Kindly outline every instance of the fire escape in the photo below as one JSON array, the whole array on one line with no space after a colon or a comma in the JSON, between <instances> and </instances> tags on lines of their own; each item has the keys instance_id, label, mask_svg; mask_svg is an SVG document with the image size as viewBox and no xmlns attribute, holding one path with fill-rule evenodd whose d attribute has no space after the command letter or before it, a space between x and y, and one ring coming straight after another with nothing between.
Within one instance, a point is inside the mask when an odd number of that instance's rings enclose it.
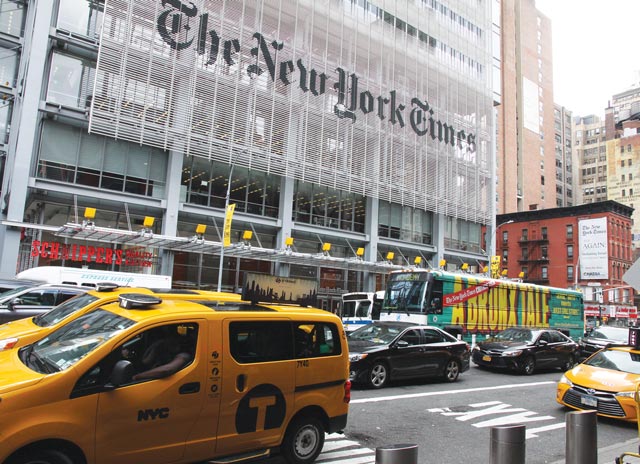
<instances>
[{"instance_id":1,"label":"fire escape","mask_svg":"<svg viewBox=\"0 0 640 464\"><path fill-rule=\"evenodd\" d=\"M549 285L549 259L548 248L549 240L546 226L539 229L522 229L522 235L518 241L520 249L520 258L517 260L524 272L524 280L531 283L545 285Z\"/></svg>"}]
</instances>

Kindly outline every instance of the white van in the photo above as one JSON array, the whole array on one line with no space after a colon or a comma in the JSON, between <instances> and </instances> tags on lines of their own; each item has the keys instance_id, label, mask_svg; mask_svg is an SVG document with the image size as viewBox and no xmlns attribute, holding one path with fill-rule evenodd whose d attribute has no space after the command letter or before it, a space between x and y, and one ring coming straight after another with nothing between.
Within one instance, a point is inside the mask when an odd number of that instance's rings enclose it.
<instances>
[{"instance_id":1,"label":"white van","mask_svg":"<svg viewBox=\"0 0 640 464\"><path fill-rule=\"evenodd\" d=\"M111 282L122 286L158 288L171 288L172 284L172 277L167 275L159 275L97 270L52 266L43 266L28 269L17 274L15 278L38 281L43 283L58 284L68 284L95 287L97 283Z\"/></svg>"}]
</instances>

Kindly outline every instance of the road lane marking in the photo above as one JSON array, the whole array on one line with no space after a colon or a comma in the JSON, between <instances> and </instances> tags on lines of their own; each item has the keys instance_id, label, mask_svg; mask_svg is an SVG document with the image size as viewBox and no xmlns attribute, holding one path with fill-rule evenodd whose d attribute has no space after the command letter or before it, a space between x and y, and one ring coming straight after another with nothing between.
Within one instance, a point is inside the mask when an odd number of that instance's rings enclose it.
<instances>
[{"instance_id":1,"label":"road lane marking","mask_svg":"<svg viewBox=\"0 0 640 464\"><path fill-rule=\"evenodd\" d=\"M325 443L322 452L315 462L319 464L375 464L375 450L364 447L359 443L355 441L347 439L344 434L333 433L335 434L325 434Z\"/></svg>"},{"instance_id":2,"label":"road lane marking","mask_svg":"<svg viewBox=\"0 0 640 464\"><path fill-rule=\"evenodd\" d=\"M562 423L558 423L540 427L532 429L526 429L526 439L537 437L538 437L537 433L546 431L559 429L561 428L565 428L566 424L564 422Z\"/></svg>"},{"instance_id":3,"label":"road lane marking","mask_svg":"<svg viewBox=\"0 0 640 464\"><path fill-rule=\"evenodd\" d=\"M449 395L488 391L520 388L545 385L555 384L558 382L552 381L546 381L542 382L521 383L513 384L488 387L481 387L464 389L417 393L410 394L389 396L358 399L351 399L350 404L357 404L390 401L401 399L419 398L424 397Z\"/></svg>"}]
</instances>

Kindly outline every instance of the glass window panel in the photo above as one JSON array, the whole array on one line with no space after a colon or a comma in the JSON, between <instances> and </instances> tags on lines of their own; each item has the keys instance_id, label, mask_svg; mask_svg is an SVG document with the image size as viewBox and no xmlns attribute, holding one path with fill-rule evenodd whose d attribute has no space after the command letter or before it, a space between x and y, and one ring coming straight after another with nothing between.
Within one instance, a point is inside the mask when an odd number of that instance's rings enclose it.
<instances>
[{"instance_id":1,"label":"glass window panel","mask_svg":"<svg viewBox=\"0 0 640 464\"><path fill-rule=\"evenodd\" d=\"M54 52L52 61L47 93L47 101L50 102L68 106L77 106L80 93L83 67L82 60Z\"/></svg>"},{"instance_id":2,"label":"glass window panel","mask_svg":"<svg viewBox=\"0 0 640 464\"><path fill-rule=\"evenodd\" d=\"M40 152L40 160L53 161L65 164L76 165L77 156L78 134L73 132L73 128L52 122L46 121L43 126L42 139L46 141L55 140L57 143L43 143Z\"/></svg>"},{"instance_id":3,"label":"glass window panel","mask_svg":"<svg viewBox=\"0 0 640 464\"><path fill-rule=\"evenodd\" d=\"M102 162L104 150L104 146L105 138L91 134L81 134L80 147L80 152L78 165L82 167L100 170L102 166Z\"/></svg>"},{"instance_id":4,"label":"glass window panel","mask_svg":"<svg viewBox=\"0 0 640 464\"><path fill-rule=\"evenodd\" d=\"M160 181L164 181L166 176L167 168L168 154L159 149L151 149L150 157L149 176L149 180Z\"/></svg>"},{"instance_id":5,"label":"glass window panel","mask_svg":"<svg viewBox=\"0 0 640 464\"><path fill-rule=\"evenodd\" d=\"M20 54L17 49L8 48L10 49L0 47L0 83L7 86L14 86L17 73L17 68Z\"/></svg>"},{"instance_id":6,"label":"glass window panel","mask_svg":"<svg viewBox=\"0 0 640 464\"><path fill-rule=\"evenodd\" d=\"M145 179L148 177L149 149L148 147L136 146L131 146L126 162L127 164L127 168L126 172L127 176L131 176Z\"/></svg>"},{"instance_id":7,"label":"glass window panel","mask_svg":"<svg viewBox=\"0 0 640 464\"><path fill-rule=\"evenodd\" d=\"M21 37L23 32L25 12L26 14L26 8L23 1L18 1L2 0L0 3L0 32L17 37Z\"/></svg>"},{"instance_id":8,"label":"glass window panel","mask_svg":"<svg viewBox=\"0 0 640 464\"><path fill-rule=\"evenodd\" d=\"M129 149L128 151L129 144L123 141L107 139L105 148L104 167L104 171L124 175L126 166L127 166L126 159Z\"/></svg>"},{"instance_id":9,"label":"glass window panel","mask_svg":"<svg viewBox=\"0 0 640 464\"><path fill-rule=\"evenodd\" d=\"M59 28L91 37L97 37L97 30L102 20L103 8L103 2L88 0L60 0L59 11L57 25Z\"/></svg>"}]
</instances>

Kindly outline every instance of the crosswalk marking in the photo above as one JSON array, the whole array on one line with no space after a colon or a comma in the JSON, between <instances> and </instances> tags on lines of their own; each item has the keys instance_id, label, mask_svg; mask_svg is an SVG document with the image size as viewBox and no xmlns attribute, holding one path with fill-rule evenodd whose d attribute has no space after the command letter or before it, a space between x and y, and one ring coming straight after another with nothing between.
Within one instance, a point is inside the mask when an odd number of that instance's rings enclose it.
<instances>
[{"instance_id":1,"label":"crosswalk marking","mask_svg":"<svg viewBox=\"0 0 640 464\"><path fill-rule=\"evenodd\" d=\"M523 424L535 422L557 420L555 417L547 415L539 415L538 413L521 408L513 407L511 405L497 401L470 404L464 407L448 408L439 408L427 409L427 412L438 413L446 417L454 417L457 421L468 422L473 426L477 428L482 428L505 425ZM526 439L535 438L541 433L566 427L563 421L562 423L555 423L526 430ZM495 416L490 418L486 416Z\"/></svg>"},{"instance_id":2,"label":"crosswalk marking","mask_svg":"<svg viewBox=\"0 0 640 464\"><path fill-rule=\"evenodd\" d=\"M335 463L344 464L375 464L375 450L361 446L357 441L349 440L342 434L333 433L335 434L327 434L325 438L325 442L322 453L317 458L316 463L321 464Z\"/></svg>"}]
</instances>

